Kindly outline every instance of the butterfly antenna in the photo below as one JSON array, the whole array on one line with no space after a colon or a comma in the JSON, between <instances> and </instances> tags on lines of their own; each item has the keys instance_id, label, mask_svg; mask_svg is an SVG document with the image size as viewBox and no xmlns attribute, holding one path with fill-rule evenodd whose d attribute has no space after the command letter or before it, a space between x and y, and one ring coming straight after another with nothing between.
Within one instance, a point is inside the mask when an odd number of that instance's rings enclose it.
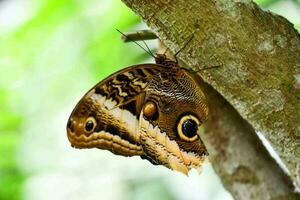
<instances>
[{"instance_id":1,"label":"butterfly antenna","mask_svg":"<svg viewBox=\"0 0 300 200\"><path fill-rule=\"evenodd\" d=\"M186 46L190 43L194 36L195 35L192 35L182 48L174 54L175 59L176 57L182 50L186 48ZM177 60L177 59L176 58L176 60Z\"/></svg>"},{"instance_id":2,"label":"butterfly antenna","mask_svg":"<svg viewBox=\"0 0 300 200\"><path fill-rule=\"evenodd\" d=\"M138 35L140 39L144 44L148 50L148 51L152 56L152 57L156 58L155 57L150 49L144 40L141 36L139 32L137 32L137 36Z\"/></svg>"},{"instance_id":3,"label":"butterfly antenna","mask_svg":"<svg viewBox=\"0 0 300 200\"><path fill-rule=\"evenodd\" d=\"M150 52L152 51L148 51L142 46L137 42L133 40L132 41L129 37L128 39L132 42L133 42L137 45L152 57L155 58L155 56ZM127 38L127 37L124 33L117 29L116 30L125 37Z\"/></svg>"}]
</instances>

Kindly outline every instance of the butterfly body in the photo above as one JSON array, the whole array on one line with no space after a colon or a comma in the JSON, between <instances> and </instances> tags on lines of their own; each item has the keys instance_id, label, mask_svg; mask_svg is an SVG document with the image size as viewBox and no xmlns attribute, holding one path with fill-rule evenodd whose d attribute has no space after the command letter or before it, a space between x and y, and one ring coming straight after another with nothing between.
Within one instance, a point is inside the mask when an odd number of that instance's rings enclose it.
<instances>
[{"instance_id":1,"label":"butterfly body","mask_svg":"<svg viewBox=\"0 0 300 200\"><path fill-rule=\"evenodd\" d=\"M177 62L169 60L162 55L158 55L156 59L156 64L145 64L128 67L110 76L96 85L82 98L73 111L69 119L67 130L69 140L74 147L79 148L97 148L109 150L115 154L126 156L131 156L138 155L154 164L163 165L169 168L186 173L192 168L198 168L203 162L207 152L198 134L198 127L207 119L208 113L208 108L206 104L204 95L190 73L186 70L178 66Z\"/></svg>"}]
</instances>

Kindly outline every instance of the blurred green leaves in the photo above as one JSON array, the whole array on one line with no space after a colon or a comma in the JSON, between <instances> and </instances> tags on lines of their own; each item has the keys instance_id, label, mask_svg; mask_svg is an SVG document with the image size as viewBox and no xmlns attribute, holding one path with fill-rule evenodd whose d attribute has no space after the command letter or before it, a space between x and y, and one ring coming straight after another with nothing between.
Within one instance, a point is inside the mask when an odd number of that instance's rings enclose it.
<instances>
[{"instance_id":1,"label":"blurred green leaves","mask_svg":"<svg viewBox=\"0 0 300 200\"><path fill-rule=\"evenodd\" d=\"M154 199L159 200L174 200L176 199L174 195L166 185L163 181L153 178L155 179L143 180L144 179L138 180L132 180L128 181L126 185L131 192L132 190L132 195L129 199L135 200L139 200L141 199L146 200L150 200Z\"/></svg>"},{"instance_id":2,"label":"blurred green leaves","mask_svg":"<svg viewBox=\"0 0 300 200\"><path fill-rule=\"evenodd\" d=\"M22 185L27 175L20 169L21 165L17 155L25 133L46 122L40 121L42 117L58 110L71 100L68 93L84 87L89 84L86 79L90 79L89 83L94 83L110 73L130 63L134 57L134 48L129 48L120 41L120 35L114 28L125 30L139 22L139 18L135 16L119 1L98 1L94 0L82 1L66 0L62 1L50 0L40 1L34 1L27 2L37 9L30 11L29 17L9 32L0 30L0 100L1 104L0 113L0 200L13 200L22 199ZM129 54L125 58L122 52L126 50ZM35 138L34 131L32 137Z\"/></svg>"},{"instance_id":3,"label":"blurred green leaves","mask_svg":"<svg viewBox=\"0 0 300 200\"><path fill-rule=\"evenodd\" d=\"M266 8L271 5L275 3L281 1L279 0L255 0L256 3L263 7L267 7Z\"/></svg>"}]
</instances>

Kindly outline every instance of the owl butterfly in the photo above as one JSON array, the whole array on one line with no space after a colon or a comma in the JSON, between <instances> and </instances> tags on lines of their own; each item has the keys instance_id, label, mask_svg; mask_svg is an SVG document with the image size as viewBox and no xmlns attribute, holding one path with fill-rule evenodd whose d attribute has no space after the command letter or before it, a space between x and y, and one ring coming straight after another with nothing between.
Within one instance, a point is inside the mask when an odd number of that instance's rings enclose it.
<instances>
[{"instance_id":1,"label":"owl butterfly","mask_svg":"<svg viewBox=\"0 0 300 200\"><path fill-rule=\"evenodd\" d=\"M205 101L205 96L198 86L191 73L185 69L179 67L177 62L168 59L165 55L158 54L155 58L157 64L141 64L128 67L111 75L96 85L86 93L76 106L69 119L67 126L67 136L73 147L78 148L96 148L108 150L117 155L130 156L140 156L141 158L149 160L152 164L159 165L163 165L170 169L179 171L186 174L192 168L198 169L204 161L207 151L199 136L199 128L208 117L208 108Z\"/></svg>"}]
</instances>

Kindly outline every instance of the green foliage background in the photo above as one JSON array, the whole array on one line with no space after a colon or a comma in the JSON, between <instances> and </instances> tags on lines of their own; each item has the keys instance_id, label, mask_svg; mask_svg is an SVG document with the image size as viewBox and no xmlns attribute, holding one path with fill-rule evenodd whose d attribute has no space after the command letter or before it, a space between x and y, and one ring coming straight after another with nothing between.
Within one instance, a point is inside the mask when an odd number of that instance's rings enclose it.
<instances>
[{"instance_id":1,"label":"green foliage background","mask_svg":"<svg viewBox=\"0 0 300 200\"><path fill-rule=\"evenodd\" d=\"M80 98L74 94L82 94L94 84L113 72L123 67L141 62L147 57L135 45L125 44L120 41L120 35L115 28L125 31L139 28L141 21L133 13L118 0L101 2L94 0L79 1L71 0L46 0L41 1L33 0L27 2L26 6L27 15L19 22L11 26L4 27L0 31L0 135L0 200L15 200L22 199L23 183L31 175L38 172L25 170L20 161L24 143L31 142L23 139L26 132L28 138L34 140L35 134L28 136L35 126L39 126L43 123L52 123L52 119L47 116L54 116L66 106L72 106L71 102L75 102L74 97ZM256 2L267 8L279 2L275 0L257 0ZM5 0L0 2L0 12L9 2ZM9 15L6 20L17 17L21 14L16 12ZM170 194L162 194L165 199L171 199ZM299 1L293 1L299 10ZM43 138L47 141L52 138ZM300 24L296 24L298 29ZM43 134L42 130L39 134Z\"/></svg>"}]
</instances>

